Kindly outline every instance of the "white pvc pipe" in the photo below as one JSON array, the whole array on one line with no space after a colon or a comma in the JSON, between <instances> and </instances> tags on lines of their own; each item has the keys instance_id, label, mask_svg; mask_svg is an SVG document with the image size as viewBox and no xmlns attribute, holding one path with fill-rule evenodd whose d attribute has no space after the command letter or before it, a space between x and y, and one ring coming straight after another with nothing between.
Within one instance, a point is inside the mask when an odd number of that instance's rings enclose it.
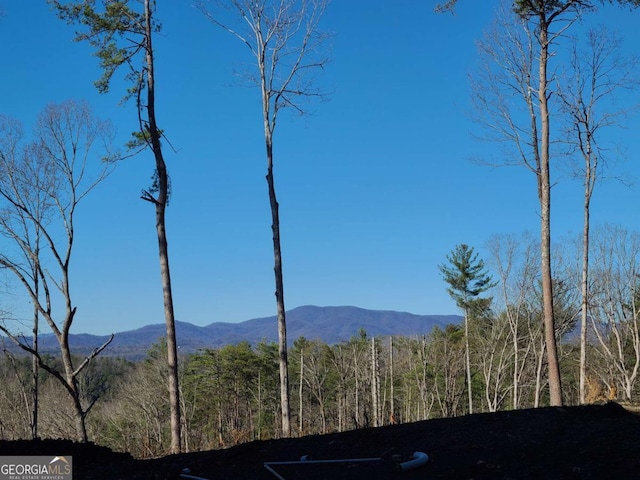
<instances>
[{"instance_id":1,"label":"white pvc pipe","mask_svg":"<svg viewBox=\"0 0 640 480\"><path fill-rule=\"evenodd\" d=\"M270 472L279 480L287 480L283 477L272 468L271 467L269 463L267 462L268 463L264 463L264 467Z\"/></svg>"},{"instance_id":2,"label":"white pvc pipe","mask_svg":"<svg viewBox=\"0 0 640 480\"><path fill-rule=\"evenodd\" d=\"M404 471L420 467L424 465L428 462L429 458L427 454L422 452L414 452L411 460L404 462L399 465L401 470Z\"/></svg>"},{"instance_id":3,"label":"white pvc pipe","mask_svg":"<svg viewBox=\"0 0 640 480\"><path fill-rule=\"evenodd\" d=\"M311 460L308 456L304 455L300 460L292 461L264 462L264 468L270 472L279 480L287 480L271 467L273 465L284 465L325 464L348 463L360 463L381 461L381 458L365 458L343 459L321 460Z\"/></svg>"},{"instance_id":4,"label":"white pvc pipe","mask_svg":"<svg viewBox=\"0 0 640 480\"><path fill-rule=\"evenodd\" d=\"M312 460L305 456L298 460L292 461L265 462L264 467L276 477L280 480L287 480L274 470L271 466L280 465L326 464L347 463L361 463L382 461L382 458L363 458L341 459L319 460ZM410 460L399 464L400 470L404 471L414 469L423 466L428 462L429 458L427 454L423 452L414 452ZM188 478L198 478L196 477L185 477Z\"/></svg>"}]
</instances>

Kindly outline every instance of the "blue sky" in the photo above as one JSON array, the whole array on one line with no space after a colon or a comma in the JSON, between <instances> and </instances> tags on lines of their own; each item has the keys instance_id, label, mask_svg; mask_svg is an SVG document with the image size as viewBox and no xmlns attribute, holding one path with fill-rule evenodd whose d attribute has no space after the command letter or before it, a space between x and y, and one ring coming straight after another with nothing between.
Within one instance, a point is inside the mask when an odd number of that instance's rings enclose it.
<instances>
[{"instance_id":1,"label":"blue sky","mask_svg":"<svg viewBox=\"0 0 640 480\"><path fill-rule=\"evenodd\" d=\"M468 77L478 65L476 42L491 22L497 2L461 1L456 15L434 15L432 0L334 0L323 18L323 27L333 33L331 62L319 81L334 92L329 101L312 106L314 115L305 118L282 116L275 135L275 175L280 207L287 310L302 305L345 305L428 314L457 314L437 268L456 244L467 243L483 254L486 241L495 233L538 232L539 222L534 176L522 168L493 168L472 163L471 158L500 156L499 147L473 140L474 125L468 118L471 93ZM251 60L245 46L207 21L190 1L158 2L157 15L164 27L156 43L158 120L177 152L166 150L173 188L167 224L177 320L202 325L220 321L234 322L275 314L272 246L259 91L231 85L237 64ZM148 151L123 163L79 208L72 271L72 296L78 308L73 332L104 334L164 321L152 206L139 199L140 190L148 185L154 162ZM118 106L124 86L117 81L108 95L99 95L92 84L101 74L89 46L72 42L74 28L57 19L44 1L0 1L6 15L0 19L0 37L4 67L0 73L0 113L17 117L29 128L46 103L85 98L99 116L113 120L122 143L135 128L134 105ZM592 221L619 223L632 230L638 228L638 188L607 181L596 188ZM553 225L555 238L576 235L581 229L581 188L578 182L558 177L553 192ZM631 51L640 45L637 14L606 7L596 19L616 27ZM637 120L613 134L628 152L619 170L639 179ZM25 299L17 294L5 296L5 307L18 309Z\"/></svg>"}]
</instances>

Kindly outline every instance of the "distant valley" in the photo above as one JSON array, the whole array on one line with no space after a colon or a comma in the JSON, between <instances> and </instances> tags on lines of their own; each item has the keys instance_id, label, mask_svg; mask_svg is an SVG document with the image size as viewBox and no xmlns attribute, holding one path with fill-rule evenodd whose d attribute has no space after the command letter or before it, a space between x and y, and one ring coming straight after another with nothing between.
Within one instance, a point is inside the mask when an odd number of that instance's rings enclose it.
<instances>
[{"instance_id":1,"label":"distant valley","mask_svg":"<svg viewBox=\"0 0 640 480\"><path fill-rule=\"evenodd\" d=\"M369 336L411 336L427 334L435 327L443 327L451 323L460 323L463 318L457 315L419 315L395 311L369 310L351 306L328 307L302 306L287 312L287 332L289 343L302 336L311 340L317 339L329 344L335 344L353 337L363 328ZM277 341L277 324L275 316L253 319L237 323L216 322L202 327L184 322L177 322L176 327L178 345L181 353L192 353L204 348L216 348L245 341L255 344L264 340L268 342ZM163 323L145 326L131 331L115 332L114 340L100 355L124 357L134 360L142 358L150 347L165 335L165 327ZM77 354L86 354L104 343L109 337L85 334L70 334L70 343L73 351ZM59 350L54 334L44 334L39 339L41 352L50 352L54 354Z\"/></svg>"}]
</instances>

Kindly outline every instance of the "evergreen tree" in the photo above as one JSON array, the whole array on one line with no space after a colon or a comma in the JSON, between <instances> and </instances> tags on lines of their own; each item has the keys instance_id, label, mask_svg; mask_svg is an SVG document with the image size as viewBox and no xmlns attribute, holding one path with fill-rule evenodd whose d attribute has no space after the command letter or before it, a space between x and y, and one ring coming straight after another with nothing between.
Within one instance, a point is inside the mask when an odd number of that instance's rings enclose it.
<instances>
[{"instance_id":1,"label":"evergreen tree","mask_svg":"<svg viewBox=\"0 0 640 480\"><path fill-rule=\"evenodd\" d=\"M449 286L446 290L464 314L465 346L465 356L469 409L469 413L473 413L469 343L469 317L477 314L479 310L487 310L491 299L482 298L478 296L497 285L484 269L485 267L483 260L478 258L478 254L474 252L473 248L465 244L459 244L447 258L449 265L440 265L439 268L445 281Z\"/></svg>"}]
</instances>

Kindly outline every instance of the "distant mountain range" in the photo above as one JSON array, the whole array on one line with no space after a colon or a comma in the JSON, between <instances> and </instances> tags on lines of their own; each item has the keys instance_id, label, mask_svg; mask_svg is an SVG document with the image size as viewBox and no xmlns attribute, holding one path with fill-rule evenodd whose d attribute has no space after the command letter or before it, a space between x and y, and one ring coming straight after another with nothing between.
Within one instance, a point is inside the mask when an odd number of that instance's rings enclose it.
<instances>
[{"instance_id":1,"label":"distant mountain range","mask_svg":"<svg viewBox=\"0 0 640 480\"><path fill-rule=\"evenodd\" d=\"M302 336L311 340L317 339L329 344L335 344L357 335L362 328L371 336L411 336L427 334L436 326L443 327L451 323L461 323L462 317L455 315L417 315L405 312L369 310L351 306L330 307L303 306L287 311L287 335L290 343ZM276 315L234 323L217 322L201 327L185 322L176 322L176 333L180 352L191 353L203 348L216 348L245 341L255 344L264 340L268 342L277 341L277 326ZM132 359L141 359L152 345L165 335L164 323L145 326L134 330L116 333L113 341L101 354L101 356L117 356ZM110 337L85 334L70 334L70 344L75 354L86 354L104 343ZM58 346L53 333L40 336L39 343L41 351L54 353L58 351Z\"/></svg>"}]
</instances>

